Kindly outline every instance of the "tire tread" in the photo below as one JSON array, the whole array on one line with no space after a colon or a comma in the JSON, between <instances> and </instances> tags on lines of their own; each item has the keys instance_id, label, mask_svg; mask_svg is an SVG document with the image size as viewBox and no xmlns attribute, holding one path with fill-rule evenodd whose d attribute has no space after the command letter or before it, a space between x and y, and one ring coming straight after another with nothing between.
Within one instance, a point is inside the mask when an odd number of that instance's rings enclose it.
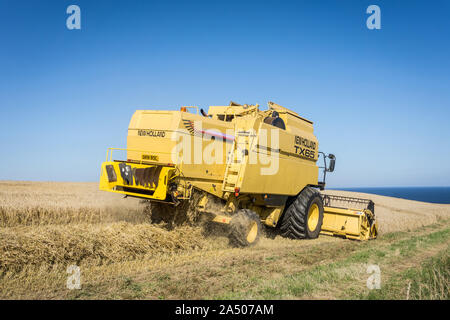
<instances>
[{"instance_id":1,"label":"tire tread","mask_svg":"<svg viewBox=\"0 0 450 320\"><path fill-rule=\"evenodd\" d=\"M320 195L319 191L311 187L305 187L295 199L287 208L280 226L281 235L288 238L295 239L304 239L309 237L306 231L307 214L308 204L310 200L315 197ZM321 228L322 221L321 220L319 228Z\"/></svg>"}]
</instances>

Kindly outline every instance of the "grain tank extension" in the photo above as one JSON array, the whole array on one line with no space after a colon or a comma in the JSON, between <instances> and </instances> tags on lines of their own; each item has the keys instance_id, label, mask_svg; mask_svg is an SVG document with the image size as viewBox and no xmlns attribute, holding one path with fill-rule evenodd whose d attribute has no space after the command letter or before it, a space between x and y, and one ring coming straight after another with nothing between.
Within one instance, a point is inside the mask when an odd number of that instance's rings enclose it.
<instances>
[{"instance_id":1,"label":"grain tank extension","mask_svg":"<svg viewBox=\"0 0 450 320\"><path fill-rule=\"evenodd\" d=\"M263 111L256 105L242 105L232 102L227 106L211 106L207 112L196 107L181 107L180 111L137 110L129 123L126 149L108 148L106 161L101 166L100 189L106 191L149 200L151 204L152 220L174 221L189 210L195 210L195 217L204 216L215 222L229 225L230 238L236 245L245 246L256 243L262 231L262 226L279 229L282 236L297 239L316 238L321 234L340 236L351 239L366 240L376 238L377 230L373 201L362 199L324 195L319 190L324 190L326 174L335 170L335 155L319 152L318 141L313 131L313 123L294 112L272 102L268 102L268 109ZM126 153L126 159L113 160L113 153L117 155L117 150Z\"/></svg>"}]
</instances>

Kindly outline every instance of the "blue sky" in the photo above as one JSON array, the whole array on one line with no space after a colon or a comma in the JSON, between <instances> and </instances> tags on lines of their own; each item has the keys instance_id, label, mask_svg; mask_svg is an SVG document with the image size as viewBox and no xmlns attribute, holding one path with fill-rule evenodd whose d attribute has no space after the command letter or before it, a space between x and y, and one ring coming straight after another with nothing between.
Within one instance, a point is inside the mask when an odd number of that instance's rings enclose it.
<instances>
[{"instance_id":1,"label":"blue sky","mask_svg":"<svg viewBox=\"0 0 450 320\"><path fill-rule=\"evenodd\" d=\"M266 105L267 101L275 101L314 121L320 149L337 155L336 171L328 177L329 187L450 185L450 73L450 26L448 22L450 1L300 1L292 2L270 1L83 1L10 1L0 0L0 179L60 181L98 181L100 163L104 160L107 147L125 147L128 122L135 109L177 109L182 105L225 105L230 101ZM68 30L66 9L71 3L81 7L81 30ZM371 3L381 7L381 30L368 30L366 9Z\"/></svg>"}]
</instances>

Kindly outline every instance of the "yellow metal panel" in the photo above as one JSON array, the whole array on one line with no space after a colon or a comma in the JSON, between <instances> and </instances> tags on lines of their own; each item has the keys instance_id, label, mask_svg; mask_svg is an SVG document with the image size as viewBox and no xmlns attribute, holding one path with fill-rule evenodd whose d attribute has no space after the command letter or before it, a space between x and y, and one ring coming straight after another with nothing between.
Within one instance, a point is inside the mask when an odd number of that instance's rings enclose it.
<instances>
[{"instance_id":1,"label":"yellow metal panel","mask_svg":"<svg viewBox=\"0 0 450 320\"><path fill-rule=\"evenodd\" d=\"M324 207L324 214L321 232L322 234L342 236L350 239L365 240L375 238L377 234L376 225L371 227L367 218L367 214L372 214L368 210L358 211L358 210L329 207Z\"/></svg>"},{"instance_id":2,"label":"yellow metal panel","mask_svg":"<svg viewBox=\"0 0 450 320\"><path fill-rule=\"evenodd\" d=\"M256 147L257 139L246 141L248 151L255 155L259 162L255 164L248 163L248 157L238 168L239 175L234 176L231 169L228 185L240 188L240 193L261 193L294 195L299 193L307 184L318 184L318 168L316 164L318 143L313 133L313 128L310 122L294 116L287 116L286 120L288 123L287 130L282 130L263 122L266 113L258 111L257 106L210 107L211 112L223 112L236 115L245 114L245 116L236 117L230 122L222 121L187 112L173 111L148 111L140 110L136 111L129 124L127 145L128 149L127 159L135 161L147 160L165 164L172 163L178 166L186 180L208 192L221 196L221 191L214 186L227 179L224 175L226 170L226 157L233 143L223 142L222 159L221 163L195 163L194 153L199 153L195 148L195 135L186 128L186 121L201 124L202 130L217 130L227 135L227 130L232 130L235 134L240 131L257 132L261 129L269 131L278 130L280 139L278 145L274 145L278 152L266 149L272 147L270 133L263 149ZM272 154L278 157L278 168L274 175L262 175L261 170L265 165L260 163L258 157L265 154ZM181 136L189 138L192 147L188 161L174 157L175 147ZM296 142L296 136L312 141L315 145L312 158L303 157L298 154L299 146ZM201 154L212 141L205 139L201 143ZM295 172L301 174L291 174Z\"/></svg>"}]
</instances>

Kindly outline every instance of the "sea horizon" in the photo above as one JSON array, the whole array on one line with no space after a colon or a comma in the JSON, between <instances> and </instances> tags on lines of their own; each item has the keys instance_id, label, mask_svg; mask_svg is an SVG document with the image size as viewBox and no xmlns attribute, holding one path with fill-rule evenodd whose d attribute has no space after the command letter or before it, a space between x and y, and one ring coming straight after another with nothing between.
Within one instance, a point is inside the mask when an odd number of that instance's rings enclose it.
<instances>
[{"instance_id":1,"label":"sea horizon","mask_svg":"<svg viewBox=\"0 0 450 320\"><path fill-rule=\"evenodd\" d=\"M358 192L392 197L425 202L443 204L450 204L450 186L404 186L394 187L390 186L388 187L339 187L327 188L330 190L338 190Z\"/></svg>"}]
</instances>

